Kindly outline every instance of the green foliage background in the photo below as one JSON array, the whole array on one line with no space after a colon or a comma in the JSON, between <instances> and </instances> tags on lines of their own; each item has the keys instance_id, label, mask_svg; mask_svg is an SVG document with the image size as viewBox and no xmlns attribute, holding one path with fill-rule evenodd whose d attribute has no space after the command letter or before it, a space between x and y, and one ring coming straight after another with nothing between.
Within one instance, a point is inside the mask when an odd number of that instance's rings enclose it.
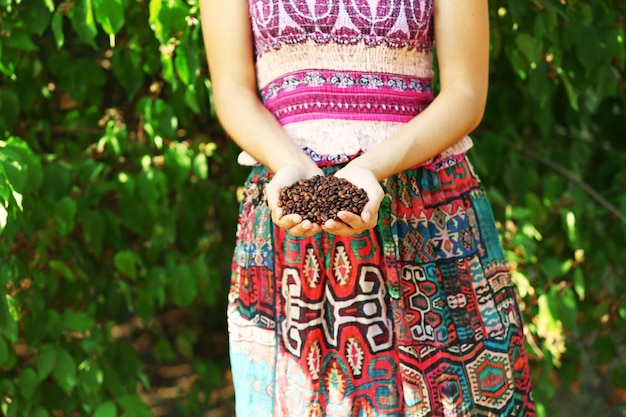
<instances>
[{"instance_id":1,"label":"green foliage background","mask_svg":"<svg viewBox=\"0 0 626 417\"><path fill-rule=\"evenodd\" d=\"M180 398L181 414L197 415L209 407L207 393L220 385L225 358L205 354L213 348L203 342L203 334L224 329L223 315L239 185L246 171L235 165L236 149L224 138L211 109L211 84L205 68L196 0L0 0L0 412L7 417L50 416L140 417L153 415L137 393L149 391L152 382L145 372L146 360L165 364L183 360L191 363L197 376L190 391ZM476 146L470 155L492 198L507 255L522 297L537 402L541 416L624 415L626 382L626 268L626 151L624 18L626 3L620 0L491 0L492 50L491 87L487 115L475 138ZM112 329L136 317L155 339L151 357L140 356L129 341L115 339ZM173 337L165 333L159 319L174 308L188 313Z\"/></svg>"}]
</instances>

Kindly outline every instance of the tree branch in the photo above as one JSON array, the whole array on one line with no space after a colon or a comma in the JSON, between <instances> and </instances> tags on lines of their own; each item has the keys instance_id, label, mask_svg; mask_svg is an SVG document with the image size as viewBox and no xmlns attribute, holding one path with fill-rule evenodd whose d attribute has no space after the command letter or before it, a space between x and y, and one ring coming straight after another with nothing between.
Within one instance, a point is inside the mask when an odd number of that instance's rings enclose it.
<instances>
[{"instance_id":1,"label":"tree branch","mask_svg":"<svg viewBox=\"0 0 626 417\"><path fill-rule=\"evenodd\" d=\"M582 189L592 197L597 202L604 207L622 222L626 225L626 214L622 213L619 209L612 204L603 197L594 189L588 184L579 178L571 171L549 159L538 153L524 147L523 152L527 155L557 172L562 175Z\"/></svg>"}]
</instances>

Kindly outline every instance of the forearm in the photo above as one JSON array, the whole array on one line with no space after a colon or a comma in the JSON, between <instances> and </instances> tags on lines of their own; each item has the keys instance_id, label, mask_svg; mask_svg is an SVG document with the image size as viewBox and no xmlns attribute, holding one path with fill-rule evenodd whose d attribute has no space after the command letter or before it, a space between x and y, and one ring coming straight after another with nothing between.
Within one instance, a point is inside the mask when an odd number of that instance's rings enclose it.
<instances>
[{"instance_id":1,"label":"forearm","mask_svg":"<svg viewBox=\"0 0 626 417\"><path fill-rule=\"evenodd\" d=\"M308 168L315 165L286 134L278 122L260 101L256 93L256 81L253 42L250 21L248 1L201 0L200 5L203 35L213 88L213 96L216 112L223 127L236 143L259 162L274 172L286 165L293 165Z\"/></svg>"},{"instance_id":2,"label":"forearm","mask_svg":"<svg viewBox=\"0 0 626 417\"><path fill-rule=\"evenodd\" d=\"M435 4L435 34L441 91L430 105L410 122L401 128L397 133L352 162L355 166L371 170L379 181L383 179L417 165L437 155L474 130L482 118L487 97L489 64L489 18L487 0L437 0Z\"/></svg>"},{"instance_id":3,"label":"forearm","mask_svg":"<svg viewBox=\"0 0 626 417\"><path fill-rule=\"evenodd\" d=\"M379 181L431 159L458 141L475 129L481 120L484 109L486 92L460 87L452 87L438 95L428 108L400 129L392 136L354 160L350 164L356 167L368 169L372 171Z\"/></svg>"},{"instance_id":4,"label":"forearm","mask_svg":"<svg viewBox=\"0 0 626 417\"><path fill-rule=\"evenodd\" d=\"M262 164L268 167L271 171L275 172L286 164L313 164L312 160L289 138L275 118L261 103L254 92L245 86L240 86L234 83L224 83L214 93L214 100L218 117L223 127L235 142L245 151Z\"/></svg>"}]
</instances>

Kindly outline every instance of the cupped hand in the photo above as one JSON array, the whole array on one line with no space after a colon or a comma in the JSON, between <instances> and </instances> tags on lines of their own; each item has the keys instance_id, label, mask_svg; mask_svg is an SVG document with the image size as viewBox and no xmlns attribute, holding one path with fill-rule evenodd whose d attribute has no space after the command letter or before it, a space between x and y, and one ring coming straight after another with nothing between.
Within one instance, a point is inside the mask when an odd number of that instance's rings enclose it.
<instances>
[{"instance_id":1,"label":"cupped hand","mask_svg":"<svg viewBox=\"0 0 626 417\"><path fill-rule=\"evenodd\" d=\"M360 215L347 211L339 211L338 216L339 220L328 220L322 225L322 229L326 232L342 236L352 236L375 227L378 221L378 213L380 205L384 197L384 192L379 182L372 171L364 168L356 167L351 167L349 163L348 165L335 173L335 176L343 178L347 180L356 186L363 189L367 193L368 200Z\"/></svg>"},{"instance_id":2,"label":"cupped hand","mask_svg":"<svg viewBox=\"0 0 626 417\"><path fill-rule=\"evenodd\" d=\"M305 220L298 214L285 214L283 208L277 206L281 189L291 185L300 180L308 179L316 175L324 175L323 171L312 161L310 164L302 165L290 164L284 166L277 171L272 179L266 187L266 195L273 222L280 227L285 229L295 236L312 236L322 230L321 225Z\"/></svg>"}]
</instances>

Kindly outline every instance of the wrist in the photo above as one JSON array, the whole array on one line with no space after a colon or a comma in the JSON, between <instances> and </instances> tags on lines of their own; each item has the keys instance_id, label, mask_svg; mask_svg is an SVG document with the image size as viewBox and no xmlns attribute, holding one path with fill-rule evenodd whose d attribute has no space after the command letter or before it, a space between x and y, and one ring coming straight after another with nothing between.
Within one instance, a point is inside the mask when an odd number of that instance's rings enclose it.
<instances>
[{"instance_id":1,"label":"wrist","mask_svg":"<svg viewBox=\"0 0 626 417\"><path fill-rule=\"evenodd\" d=\"M345 169L356 170L365 170L370 171L376 178L378 182L385 178L378 169L379 165L376 163L377 159L372 157L372 153L367 152L362 154L351 161L346 165Z\"/></svg>"},{"instance_id":2,"label":"wrist","mask_svg":"<svg viewBox=\"0 0 626 417\"><path fill-rule=\"evenodd\" d=\"M270 159L269 157L267 166L271 171L275 173L279 170L287 167L291 167L301 169L303 168L312 170L317 168L317 166L313 160L301 150L299 148L291 150L286 150L282 152L273 152Z\"/></svg>"}]
</instances>

